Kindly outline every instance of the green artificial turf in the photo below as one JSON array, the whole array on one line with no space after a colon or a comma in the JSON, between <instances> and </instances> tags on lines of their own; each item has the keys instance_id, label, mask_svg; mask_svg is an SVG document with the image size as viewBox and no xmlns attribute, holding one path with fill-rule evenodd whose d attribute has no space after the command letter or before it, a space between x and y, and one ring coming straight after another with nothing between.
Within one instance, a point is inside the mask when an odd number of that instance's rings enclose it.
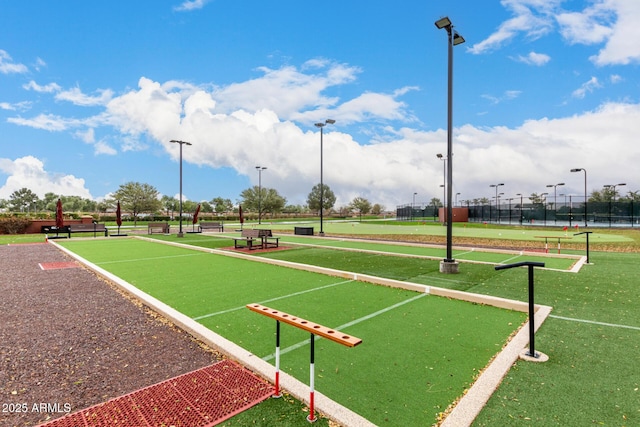
<instances>
[{"instance_id":1,"label":"green artificial turf","mask_svg":"<svg viewBox=\"0 0 640 427\"><path fill-rule=\"evenodd\" d=\"M536 349L548 355L550 359L545 363L518 361L475 421L474 426L512 425L517 426L574 426L595 425L640 426L640 370L637 366L637 356L640 344L640 287L637 280L640 257L637 253L623 254L591 251L591 265L584 266L578 274L536 270L536 303L553 306L552 314L536 334ZM497 272L489 265L460 264L460 275L442 275L436 271L437 262L385 256L366 256L361 259L352 254L348 257L339 254L299 251L299 261L304 261L305 252L318 260L330 255L329 267L355 269L357 263L369 273L392 276L420 283L527 301L527 275L525 269L514 269ZM239 425L251 425L259 416L261 404L251 410L258 413ZM397 423L391 418L386 425L414 425ZM364 347L349 349L354 355ZM318 366L329 370L318 359ZM414 391L406 389L407 397Z\"/></svg>"},{"instance_id":2,"label":"green artificial turf","mask_svg":"<svg viewBox=\"0 0 640 427\"><path fill-rule=\"evenodd\" d=\"M537 301L554 306L553 313L536 335L536 348L550 356L549 362L542 364L517 363L475 422L474 426L515 425L575 426L595 425L640 426L640 369L637 362L637 355L640 350L640 287L637 282L637 266L640 257L636 254L617 254L596 252L592 258L594 265L585 266L579 275L560 275L544 271L538 276ZM508 297L513 295L511 272L505 272L490 290L495 294Z\"/></svg>"},{"instance_id":3,"label":"green artificial turf","mask_svg":"<svg viewBox=\"0 0 640 427\"><path fill-rule=\"evenodd\" d=\"M410 425L417 419L436 420L437 415L462 394L488 362L503 346L507 338L526 318L525 314L397 289L341 279L329 276L132 239L61 241L66 247L186 314L199 320L203 325L273 363L275 321L246 309L245 304L257 302L362 338L364 343L354 348L348 348L327 340L319 340L316 345L316 389L380 425ZM291 352L283 350L281 368L305 383L309 382L309 334L284 324L281 341L282 348L301 345Z\"/></svg>"}]
</instances>

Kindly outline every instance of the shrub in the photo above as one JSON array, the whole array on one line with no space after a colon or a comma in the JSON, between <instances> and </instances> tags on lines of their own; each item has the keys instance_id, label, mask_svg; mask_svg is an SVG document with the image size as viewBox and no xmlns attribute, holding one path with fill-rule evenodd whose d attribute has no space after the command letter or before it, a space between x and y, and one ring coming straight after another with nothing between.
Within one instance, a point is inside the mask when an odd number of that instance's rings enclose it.
<instances>
[{"instance_id":1,"label":"shrub","mask_svg":"<svg viewBox=\"0 0 640 427\"><path fill-rule=\"evenodd\" d=\"M20 234L24 233L27 228L31 223L31 220L21 217L6 217L4 218L0 218L0 234Z\"/></svg>"}]
</instances>

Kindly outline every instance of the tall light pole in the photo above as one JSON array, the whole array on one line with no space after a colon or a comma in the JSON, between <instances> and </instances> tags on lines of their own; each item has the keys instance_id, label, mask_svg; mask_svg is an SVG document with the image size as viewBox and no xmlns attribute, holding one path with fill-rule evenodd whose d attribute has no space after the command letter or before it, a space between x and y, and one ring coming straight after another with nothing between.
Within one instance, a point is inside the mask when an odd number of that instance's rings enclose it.
<instances>
[{"instance_id":1,"label":"tall light pole","mask_svg":"<svg viewBox=\"0 0 640 427\"><path fill-rule=\"evenodd\" d=\"M519 223L522 224L523 220L522 212L523 210L523 195L522 193L518 193L515 195L520 196L520 202L519 217L520 215Z\"/></svg>"},{"instance_id":2,"label":"tall light pole","mask_svg":"<svg viewBox=\"0 0 640 427\"><path fill-rule=\"evenodd\" d=\"M259 185L258 198L259 206L258 219L258 223L261 224L261 175L262 171L267 169L267 167L257 166L255 167L259 174Z\"/></svg>"},{"instance_id":3,"label":"tall light pole","mask_svg":"<svg viewBox=\"0 0 640 427\"><path fill-rule=\"evenodd\" d=\"M336 120L330 119L326 119L324 123L320 122L315 124L315 126L320 128L320 229L319 236L324 236L323 225L323 171L323 127L329 124L334 124Z\"/></svg>"},{"instance_id":4,"label":"tall light pole","mask_svg":"<svg viewBox=\"0 0 640 427\"><path fill-rule=\"evenodd\" d=\"M180 166L179 171L180 177L179 192L180 190L179 213L179 231L176 237L182 237L184 236L183 232L182 223L183 205L182 184L182 149L183 145L192 145L191 143L183 141L177 140L172 140L169 142L179 144L180 148Z\"/></svg>"},{"instance_id":5,"label":"tall light pole","mask_svg":"<svg viewBox=\"0 0 640 427\"><path fill-rule=\"evenodd\" d=\"M419 193L415 192L413 194L413 199L411 213L411 220L413 220L414 214L415 205L415 201L416 195Z\"/></svg>"},{"instance_id":6,"label":"tall light pole","mask_svg":"<svg viewBox=\"0 0 640 427\"><path fill-rule=\"evenodd\" d=\"M552 184L545 186L549 188L553 187L554 189L554 223L557 223L557 210L558 212L557 203L557 186L563 186L566 184L564 183L560 183L556 184Z\"/></svg>"},{"instance_id":7,"label":"tall light pole","mask_svg":"<svg viewBox=\"0 0 640 427\"><path fill-rule=\"evenodd\" d=\"M584 173L584 215L585 227L587 227L588 226L587 221L587 173L586 169L582 168L574 168L569 171L572 172L578 172L583 171Z\"/></svg>"},{"instance_id":8,"label":"tall light pole","mask_svg":"<svg viewBox=\"0 0 640 427\"><path fill-rule=\"evenodd\" d=\"M620 186L624 186L627 184L625 183L618 183L620 184L610 185L605 185L602 187L608 188L612 188L613 193L612 194L613 201L615 204L616 192L616 187Z\"/></svg>"},{"instance_id":9,"label":"tall light pole","mask_svg":"<svg viewBox=\"0 0 640 427\"><path fill-rule=\"evenodd\" d=\"M436 21L435 24L438 29L446 29L448 36L448 93L447 146L447 212L447 241L446 258L440 263L440 271L444 273L458 273L458 263L452 258L452 222L453 218L452 209L452 159L453 155L452 144L452 122L453 74L453 46L461 44L465 41L463 37L453 30L453 24L447 16Z\"/></svg>"},{"instance_id":10,"label":"tall light pole","mask_svg":"<svg viewBox=\"0 0 640 427\"><path fill-rule=\"evenodd\" d=\"M504 183L500 183L498 184L491 184L490 186L491 188L495 188L496 211L497 217L497 221L499 224L500 220L499 199L498 194L498 188L505 185Z\"/></svg>"}]
</instances>

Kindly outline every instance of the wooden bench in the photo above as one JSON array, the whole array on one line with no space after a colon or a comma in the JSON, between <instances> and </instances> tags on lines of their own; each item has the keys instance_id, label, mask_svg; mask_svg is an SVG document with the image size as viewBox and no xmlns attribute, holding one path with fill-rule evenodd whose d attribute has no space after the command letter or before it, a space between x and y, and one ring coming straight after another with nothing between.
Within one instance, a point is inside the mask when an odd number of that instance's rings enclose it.
<instances>
[{"instance_id":1,"label":"wooden bench","mask_svg":"<svg viewBox=\"0 0 640 427\"><path fill-rule=\"evenodd\" d=\"M156 232L163 234L169 234L170 232L170 226L168 223L164 222L162 223L148 223L148 234L152 234Z\"/></svg>"},{"instance_id":2,"label":"wooden bench","mask_svg":"<svg viewBox=\"0 0 640 427\"><path fill-rule=\"evenodd\" d=\"M268 248L271 244L271 247L278 247L279 245L279 237L274 237L272 233L272 230L268 229L258 229L260 237L261 237L262 241L263 248Z\"/></svg>"},{"instance_id":3,"label":"wooden bench","mask_svg":"<svg viewBox=\"0 0 640 427\"><path fill-rule=\"evenodd\" d=\"M260 230L254 229L242 229L240 238L234 238L234 248L246 248L250 249L259 248L263 249L263 242L262 238L260 234ZM254 243L259 240L258 244Z\"/></svg>"},{"instance_id":4,"label":"wooden bench","mask_svg":"<svg viewBox=\"0 0 640 427\"><path fill-rule=\"evenodd\" d=\"M219 230L220 232L224 232L224 227L222 222L200 222L199 224L199 228L201 232L207 230Z\"/></svg>"}]
</instances>

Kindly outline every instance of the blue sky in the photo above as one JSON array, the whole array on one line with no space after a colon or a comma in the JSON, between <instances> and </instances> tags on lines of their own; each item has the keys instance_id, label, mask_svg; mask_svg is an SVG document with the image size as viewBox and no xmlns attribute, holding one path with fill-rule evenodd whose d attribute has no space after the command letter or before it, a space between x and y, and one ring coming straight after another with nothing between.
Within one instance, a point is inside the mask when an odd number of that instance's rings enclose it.
<instances>
[{"instance_id":1,"label":"blue sky","mask_svg":"<svg viewBox=\"0 0 640 427\"><path fill-rule=\"evenodd\" d=\"M2 2L0 15L0 198L8 199L12 192L26 186L42 197L46 192L102 199L128 180L152 184L163 194L177 196L179 189L178 145L169 143L172 138L192 142L183 151L183 193L191 201L209 200L218 196L237 201L241 191L259 182L255 166L268 167L262 174L263 186L277 189L292 204L302 204L320 176L320 135L314 123L330 118L337 122L324 128L324 182L335 191L340 207L359 195L393 210L398 203L428 202L434 197L442 198L443 164L435 155L446 152L447 70L447 36L433 22L447 15L467 42L454 48L454 190L461 200L494 196L491 184L504 183L504 197L548 191L547 185L565 182L557 194L583 195L584 175L568 172L575 167L588 170L588 191L610 184L627 183L619 192L639 191L640 63L640 3L635 0L593 0L413 1L232 1L228 0L64 1Z\"/></svg>"}]
</instances>

